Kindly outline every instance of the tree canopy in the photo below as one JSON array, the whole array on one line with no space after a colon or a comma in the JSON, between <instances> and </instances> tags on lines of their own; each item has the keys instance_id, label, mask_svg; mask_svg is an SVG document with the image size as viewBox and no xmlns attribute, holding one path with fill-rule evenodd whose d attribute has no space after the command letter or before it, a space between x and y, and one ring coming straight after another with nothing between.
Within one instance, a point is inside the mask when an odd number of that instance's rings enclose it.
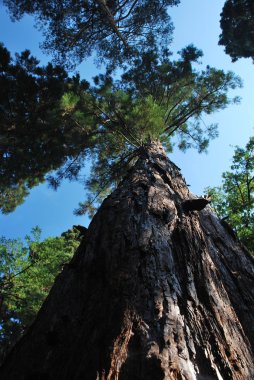
<instances>
[{"instance_id":1,"label":"tree canopy","mask_svg":"<svg viewBox=\"0 0 254 380\"><path fill-rule=\"evenodd\" d=\"M220 21L222 32L220 36L219 44L225 46L225 52L230 55L233 62L240 58L247 58L251 57L254 61L254 4L252 0L227 0L224 5L221 15L221 21Z\"/></svg>"},{"instance_id":2,"label":"tree canopy","mask_svg":"<svg viewBox=\"0 0 254 380\"><path fill-rule=\"evenodd\" d=\"M223 178L222 185L218 187L211 187L206 190L211 196L213 206L220 217L222 218L234 228L239 238L254 255L254 137L251 137L245 148L236 147L231 166L231 170L223 173L222 178Z\"/></svg>"},{"instance_id":3,"label":"tree canopy","mask_svg":"<svg viewBox=\"0 0 254 380\"><path fill-rule=\"evenodd\" d=\"M26 328L32 323L41 305L48 294L57 274L62 270L64 264L68 263L73 254L80 242L79 235L79 231L75 228L64 233L59 237L52 237L40 242L40 237L41 231L39 227L35 227L31 232L24 240L18 239L7 239L4 237L0 237L0 330L0 363L4 355L23 333Z\"/></svg>"},{"instance_id":4,"label":"tree canopy","mask_svg":"<svg viewBox=\"0 0 254 380\"><path fill-rule=\"evenodd\" d=\"M169 151L177 143L180 149L184 150L192 146L196 146L200 152L207 148L209 140L217 135L216 125L206 126L202 120L202 116L224 108L232 101L237 101L237 98L229 99L227 91L241 85L240 79L230 72L226 73L211 67L198 71L194 67L202 53L192 45L183 49L178 60L172 60L167 49L162 52L153 48L137 57L131 66L127 66L120 79L114 79L109 71L94 78L94 84L89 84L78 77L68 78L64 70L50 64L45 68L39 67L37 61L26 51L12 63L6 49L2 48L3 56L8 57L6 65L2 70L1 80L6 88L6 95L1 100L2 126L3 134L1 178L2 176L2 195L0 199L3 212L9 212L24 199L28 189L47 178L56 188L63 178L78 179L87 157L92 157L92 174L86 185L92 195L88 203L98 194L103 194L119 180L136 157L139 148L150 139L160 139Z\"/></svg>"},{"instance_id":5,"label":"tree canopy","mask_svg":"<svg viewBox=\"0 0 254 380\"><path fill-rule=\"evenodd\" d=\"M42 29L45 35L43 46L45 50L54 56L64 64L75 65L93 53L97 54L99 60L121 63L129 56L141 51L147 47L157 43L167 46L170 41L173 27L167 11L167 7L177 5L180 0L156 0L152 1L146 0L124 0L118 1L92 0L69 0L65 1L53 0L18 1L14 0L3 0L8 9L14 21L20 19L25 13L34 15L36 19L36 26Z\"/></svg>"}]
</instances>

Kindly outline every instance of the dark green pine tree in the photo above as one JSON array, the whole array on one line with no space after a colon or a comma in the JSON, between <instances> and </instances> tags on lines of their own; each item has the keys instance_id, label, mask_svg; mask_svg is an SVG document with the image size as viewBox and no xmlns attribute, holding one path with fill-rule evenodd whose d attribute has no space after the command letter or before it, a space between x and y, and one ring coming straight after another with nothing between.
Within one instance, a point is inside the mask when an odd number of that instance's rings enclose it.
<instances>
[{"instance_id":1,"label":"dark green pine tree","mask_svg":"<svg viewBox=\"0 0 254 380\"><path fill-rule=\"evenodd\" d=\"M225 52L231 56L233 62L241 58L252 58L253 61L254 59L254 4L252 0L227 0L224 5L221 15L221 19L220 21L222 32L220 36L219 44L225 46Z\"/></svg>"},{"instance_id":2,"label":"dark green pine tree","mask_svg":"<svg viewBox=\"0 0 254 380\"><path fill-rule=\"evenodd\" d=\"M76 155L82 145L82 135L78 129L62 124L59 119L60 113L56 110L63 94L77 84L79 89L88 87L85 82L81 83L78 77L70 80L64 70L60 67L49 64L45 67L40 67L38 62L27 50L19 55L13 60L5 47L0 45L0 139L0 207L4 213L8 213L21 203L29 193L29 189L44 181L45 174L57 168L65 163L69 157Z\"/></svg>"}]
</instances>

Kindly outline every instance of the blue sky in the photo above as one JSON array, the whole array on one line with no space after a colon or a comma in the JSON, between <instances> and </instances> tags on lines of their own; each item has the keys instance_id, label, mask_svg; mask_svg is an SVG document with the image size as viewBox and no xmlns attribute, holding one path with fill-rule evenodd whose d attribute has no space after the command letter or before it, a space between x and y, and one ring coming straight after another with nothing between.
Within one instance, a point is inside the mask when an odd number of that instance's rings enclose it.
<instances>
[{"instance_id":1,"label":"blue sky","mask_svg":"<svg viewBox=\"0 0 254 380\"><path fill-rule=\"evenodd\" d=\"M244 87L236 91L232 95L238 95L242 98L241 105L231 105L226 109L207 118L206 123L219 123L219 138L211 142L208 153L200 155L195 150L190 150L185 153L176 151L170 157L182 170L183 175L191 186L191 191L200 196L206 186L212 186L220 184L222 172L229 169L231 158L233 154L233 146L237 145L244 146L247 142L250 136L254 134L254 102L253 98L254 78L254 66L251 61L242 59L236 63L232 63L230 58L224 52L222 47L217 45L220 32L219 24L220 14L225 0L182 0L180 6L169 9L175 26L174 39L171 49L176 52L188 44L192 43L204 51L204 56L202 60L204 66L208 64L217 68L233 71L243 79ZM84 199L85 195L84 190L80 184L64 182L56 193L45 184L33 189L23 205L17 208L15 212L7 216L0 215L0 234L9 237L23 237L36 225L41 226L43 233L43 237L57 235L76 224L88 225L89 221L86 217L74 217L73 212L79 201ZM39 46L40 34L33 26L33 20L29 17L25 17L18 23L11 22L3 6L0 5L0 39L12 53L19 52L25 49L30 49L33 55L40 59L41 63L45 63L51 58L42 54ZM91 60L80 65L79 69L82 77L89 79L98 72Z\"/></svg>"}]
</instances>

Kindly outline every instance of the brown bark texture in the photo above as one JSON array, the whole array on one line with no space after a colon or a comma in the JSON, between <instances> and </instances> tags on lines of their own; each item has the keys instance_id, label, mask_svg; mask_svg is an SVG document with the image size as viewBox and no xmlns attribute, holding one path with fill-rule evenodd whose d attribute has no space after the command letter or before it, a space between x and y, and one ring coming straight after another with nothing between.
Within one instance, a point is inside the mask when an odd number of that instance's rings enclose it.
<instances>
[{"instance_id":1,"label":"brown bark texture","mask_svg":"<svg viewBox=\"0 0 254 380\"><path fill-rule=\"evenodd\" d=\"M139 159L116 189L103 203L90 225L86 235L70 264L66 265L56 281L36 320L27 333L14 348L0 371L1 380L171 380L254 380L254 266L252 257L239 242L235 234L216 217L209 206L201 210L191 210L183 206L187 200L197 199L189 190L178 168L168 159L159 143L152 143L143 149Z\"/></svg>"}]
</instances>

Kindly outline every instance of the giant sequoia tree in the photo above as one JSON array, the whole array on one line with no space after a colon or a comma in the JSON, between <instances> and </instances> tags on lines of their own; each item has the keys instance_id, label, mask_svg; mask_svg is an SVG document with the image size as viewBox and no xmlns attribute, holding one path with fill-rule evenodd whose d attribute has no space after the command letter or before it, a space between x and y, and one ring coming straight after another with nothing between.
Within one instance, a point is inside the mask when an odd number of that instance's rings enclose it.
<instances>
[{"instance_id":1,"label":"giant sequoia tree","mask_svg":"<svg viewBox=\"0 0 254 380\"><path fill-rule=\"evenodd\" d=\"M217 135L216 126L203 125L201 117L223 108L231 102L226 93L241 83L233 74L209 67L200 72L193 68L202 53L191 45L181 51L179 60L173 61L166 49L158 49L154 43L132 56L120 79L114 79L110 71L96 77L93 85L83 84L78 78L67 82L68 87L50 109L56 129L70 131L67 147L72 146L73 150L62 155L57 172L49 174L49 179L56 187L63 177L77 177L86 154L92 157L92 174L86 185L93 197L80 206L79 212L85 211L109 192L91 223L77 252L58 277L47 299L29 330L11 352L0 371L1 379L16 380L20 379L157 380L168 379L189 380L216 379L251 380L254 376L254 320L254 269L253 260L248 252L210 210L207 198L199 198L191 194L179 170L167 157L165 150L169 152L176 143L182 150L194 145L201 151L206 148L210 139ZM96 17L102 12L102 3L107 13L106 24L123 44L123 34L113 26L114 6L129 6L128 16L136 5L148 3L123 1L116 3L95 1ZM45 17L47 6L42 2L23 2L7 1L5 3L25 6ZM6 171L15 153L15 149L9 154L3 154ZM79 145L71 140L72 130L80 132ZM162 11L168 2L154 2ZM48 2L49 6L56 4L56 10L62 9L58 2ZM72 9L66 6L65 15ZM45 128L42 140L48 135ZM16 132L20 123L14 123ZM69 26L75 25L71 18Z\"/></svg>"},{"instance_id":2,"label":"giant sequoia tree","mask_svg":"<svg viewBox=\"0 0 254 380\"><path fill-rule=\"evenodd\" d=\"M178 169L166 156L162 146L157 142L150 142L139 149L139 159L116 189L103 203L73 259L63 270L29 331L10 354L0 372L2 379L117 379L223 379L252 379L254 375L253 355L254 337L254 302L254 268L252 258L236 239L232 237L209 208L201 210L208 201L191 195Z\"/></svg>"}]
</instances>

